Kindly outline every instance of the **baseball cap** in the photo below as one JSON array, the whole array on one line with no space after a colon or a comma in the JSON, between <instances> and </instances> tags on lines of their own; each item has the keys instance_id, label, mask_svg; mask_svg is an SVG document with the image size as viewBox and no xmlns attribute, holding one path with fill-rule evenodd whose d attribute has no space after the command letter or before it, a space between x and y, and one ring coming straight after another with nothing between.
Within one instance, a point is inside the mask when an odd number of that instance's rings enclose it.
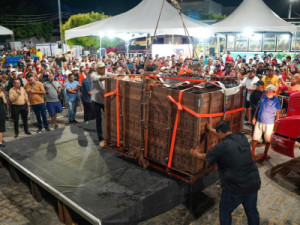
<instances>
[{"instance_id":1,"label":"baseball cap","mask_svg":"<svg viewBox=\"0 0 300 225\"><path fill-rule=\"evenodd\" d=\"M249 68L248 73L253 72L255 73L256 71L254 69L250 69Z\"/></svg>"},{"instance_id":2,"label":"baseball cap","mask_svg":"<svg viewBox=\"0 0 300 225\"><path fill-rule=\"evenodd\" d=\"M105 67L105 64L101 61L96 64L96 68L101 68Z\"/></svg>"},{"instance_id":3,"label":"baseball cap","mask_svg":"<svg viewBox=\"0 0 300 225\"><path fill-rule=\"evenodd\" d=\"M256 83L256 86L264 86L264 82L260 80Z\"/></svg>"},{"instance_id":4,"label":"baseball cap","mask_svg":"<svg viewBox=\"0 0 300 225\"><path fill-rule=\"evenodd\" d=\"M277 87L271 84L267 86L266 89L268 91L274 91L274 93L277 89Z\"/></svg>"}]
</instances>

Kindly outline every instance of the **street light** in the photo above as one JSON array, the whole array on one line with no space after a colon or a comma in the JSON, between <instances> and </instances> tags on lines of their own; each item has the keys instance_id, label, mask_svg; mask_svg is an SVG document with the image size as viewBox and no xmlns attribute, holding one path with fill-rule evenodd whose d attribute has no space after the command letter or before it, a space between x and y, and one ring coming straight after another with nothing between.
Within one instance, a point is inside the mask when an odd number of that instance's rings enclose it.
<instances>
[{"instance_id":1,"label":"street light","mask_svg":"<svg viewBox=\"0 0 300 225\"><path fill-rule=\"evenodd\" d=\"M58 0L58 10L59 20L59 24L60 36L62 49L62 53L64 53L64 42L62 36L62 30L61 25L62 27L62 21L61 8L61 4L60 0Z\"/></svg>"},{"instance_id":2,"label":"street light","mask_svg":"<svg viewBox=\"0 0 300 225\"><path fill-rule=\"evenodd\" d=\"M291 18L292 4L298 0L290 0L289 10L288 15L289 20Z\"/></svg>"}]
</instances>

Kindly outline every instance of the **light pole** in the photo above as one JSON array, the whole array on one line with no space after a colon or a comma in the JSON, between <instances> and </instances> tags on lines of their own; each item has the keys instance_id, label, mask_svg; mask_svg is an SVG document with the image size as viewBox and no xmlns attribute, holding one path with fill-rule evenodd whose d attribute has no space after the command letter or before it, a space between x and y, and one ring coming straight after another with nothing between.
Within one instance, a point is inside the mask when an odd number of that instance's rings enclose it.
<instances>
[{"instance_id":1,"label":"light pole","mask_svg":"<svg viewBox=\"0 0 300 225\"><path fill-rule=\"evenodd\" d=\"M292 4L298 0L290 0L289 9L288 16L289 20L291 18Z\"/></svg>"},{"instance_id":2,"label":"light pole","mask_svg":"<svg viewBox=\"0 0 300 225\"><path fill-rule=\"evenodd\" d=\"M62 36L61 27L62 23L61 8L60 0L58 0L58 8L59 22L60 37L61 41L62 53L64 53L64 44Z\"/></svg>"}]
</instances>

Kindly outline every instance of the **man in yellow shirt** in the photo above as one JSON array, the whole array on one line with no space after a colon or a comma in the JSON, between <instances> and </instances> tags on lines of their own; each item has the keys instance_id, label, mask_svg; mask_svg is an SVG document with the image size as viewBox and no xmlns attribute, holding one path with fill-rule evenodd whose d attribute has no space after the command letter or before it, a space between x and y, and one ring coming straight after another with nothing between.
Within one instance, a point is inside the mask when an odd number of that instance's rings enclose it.
<instances>
[{"instance_id":1,"label":"man in yellow shirt","mask_svg":"<svg viewBox=\"0 0 300 225\"><path fill-rule=\"evenodd\" d=\"M277 87L278 89L279 83L278 84L279 77L276 75L274 75L274 70L273 66L269 66L266 70L267 75L265 76L263 76L262 80L264 83L264 88L265 90L267 86L271 84Z\"/></svg>"},{"instance_id":2,"label":"man in yellow shirt","mask_svg":"<svg viewBox=\"0 0 300 225\"><path fill-rule=\"evenodd\" d=\"M40 50L39 48L36 53L36 54L40 61L41 59L42 61L43 55L43 54Z\"/></svg>"},{"instance_id":3,"label":"man in yellow shirt","mask_svg":"<svg viewBox=\"0 0 300 225\"><path fill-rule=\"evenodd\" d=\"M44 127L46 131L50 131L47 119L46 112L46 107L44 101L44 96L46 92L42 83L38 81L36 81L34 76L33 73L29 73L28 76L28 82L24 87L29 96L30 101L37 120L38 128L37 133L41 133L42 129L42 125L41 116L42 116Z\"/></svg>"},{"instance_id":4,"label":"man in yellow shirt","mask_svg":"<svg viewBox=\"0 0 300 225\"><path fill-rule=\"evenodd\" d=\"M31 134L28 129L28 119L27 121L28 110L30 110L30 105L28 100L27 95L23 87L21 87L21 83L19 79L15 79L13 85L13 89L12 87L9 91L9 99L11 103L12 113L12 117L14 121L15 138L17 138L19 134L19 117L20 113L23 123L25 134L29 135Z\"/></svg>"}]
</instances>

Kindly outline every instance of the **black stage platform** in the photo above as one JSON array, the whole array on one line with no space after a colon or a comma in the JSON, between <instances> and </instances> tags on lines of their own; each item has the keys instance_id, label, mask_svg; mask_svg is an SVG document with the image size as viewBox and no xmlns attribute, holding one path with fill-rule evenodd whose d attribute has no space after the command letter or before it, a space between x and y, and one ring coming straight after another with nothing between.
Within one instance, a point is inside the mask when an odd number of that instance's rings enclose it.
<instances>
[{"instance_id":1,"label":"black stage platform","mask_svg":"<svg viewBox=\"0 0 300 225\"><path fill-rule=\"evenodd\" d=\"M151 170L145 170L114 152L106 149L100 149L98 145L94 121L87 124L81 124L52 131L7 143L7 147L0 150L0 156L6 160L9 164L48 192L68 207L93 224L134 224L162 213L189 199L190 186L180 181L173 179Z\"/></svg>"}]
</instances>

